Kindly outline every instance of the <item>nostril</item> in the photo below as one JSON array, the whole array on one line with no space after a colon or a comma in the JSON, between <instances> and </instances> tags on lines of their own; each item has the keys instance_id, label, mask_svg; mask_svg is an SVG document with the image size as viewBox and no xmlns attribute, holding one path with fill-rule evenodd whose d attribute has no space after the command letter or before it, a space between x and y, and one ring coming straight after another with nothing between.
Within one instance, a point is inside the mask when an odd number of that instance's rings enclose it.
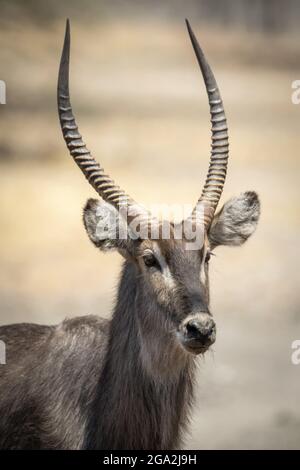
<instances>
[{"instance_id":1,"label":"nostril","mask_svg":"<svg viewBox=\"0 0 300 470\"><path fill-rule=\"evenodd\" d=\"M215 331L215 325L214 321L210 318L206 321L192 320L187 323L186 325L186 329L188 337L191 338L199 340L203 340L203 341L210 337Z\"/></svg>"},{"instance_id":2,"label":"nostril","mask_svg":"<svg viewBox=\"0 0 300 470\"><path fill-rule=\"evenodd\" d=\"M188 336L193 337L191 338L196 338L201 335L198 322L192 321L188 323L187 322L186 328Z\"/></svg>"}]
</instances>

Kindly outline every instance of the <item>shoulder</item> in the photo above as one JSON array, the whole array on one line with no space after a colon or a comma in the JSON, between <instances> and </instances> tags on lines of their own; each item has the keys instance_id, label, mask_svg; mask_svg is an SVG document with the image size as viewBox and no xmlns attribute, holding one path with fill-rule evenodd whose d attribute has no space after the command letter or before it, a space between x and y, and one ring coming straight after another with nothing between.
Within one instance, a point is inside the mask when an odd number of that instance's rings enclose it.
<instances>
[{"instance_id":1,"label":"shoulder","mask_svg":"<svg viewBox=\"0 0 300 470\"><path fill-rule=\"evenodd\" d=\"M110 322L108 319L104 319L95 315L88 315L72 318L68 318L56 326L53 340L71 346L80 345L80 347L100 345L104 346L109 335Z\"/></svg>"},{"instance_id":2,"label":"shoulder","mask_svg":"<svg viewBox=\"0 0 300 470\"><path fill-rule=\"evenodd\" d=\"M71 318L67 318L57 326L57 330L66 332L67 333L74 333L79 332L83 334L88 333L105 333L109 327L110 321L107 319L102 318L95 315L85 315L87 316L82 316Z\"/></svg>"}]
</instances>

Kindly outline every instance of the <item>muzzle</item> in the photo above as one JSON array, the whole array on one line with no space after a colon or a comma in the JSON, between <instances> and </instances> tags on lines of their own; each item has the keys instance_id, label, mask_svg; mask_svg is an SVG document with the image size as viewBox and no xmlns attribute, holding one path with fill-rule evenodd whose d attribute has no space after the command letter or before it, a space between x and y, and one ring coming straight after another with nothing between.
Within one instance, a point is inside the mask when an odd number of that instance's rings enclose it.
<instances>
[{"instance_id":1,"label":"muzzle","mask_svg":"<svg viewBox=\"0 0 300 470\"><path fill-rule=\"evenodd\" d=\"M186 318L182 323L179 328L179 337L182 344L185 349L189 352L194 354L198 354L203 353L215 342L216 338L216 325L212 317L209 313L204 312L200 312L200 313L192 315Z\"/></svg>"}]
</instances>

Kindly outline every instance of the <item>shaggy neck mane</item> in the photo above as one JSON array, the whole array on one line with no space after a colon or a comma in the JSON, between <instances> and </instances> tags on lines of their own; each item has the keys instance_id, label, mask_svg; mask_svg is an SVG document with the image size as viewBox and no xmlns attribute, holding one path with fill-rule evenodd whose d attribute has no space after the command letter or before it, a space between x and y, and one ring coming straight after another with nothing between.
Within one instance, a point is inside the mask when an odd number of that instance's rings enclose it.
<instances>
[{"instance_id":1,"label":"shaggy neck mane","mask_svg":"<svg viewBox=\"0 0 300 470\"><path fill-rule=\"evenodd\" d=\"M114 449L166 449L179 446L181 439L181 433L187 420L188 409L192 399L192 382L194 362L174 339L169 330L166 312L161 311L154 298L142 279L133 263L125 262L120 281L117 300L111 324L106 356L101 376L98 383L96 413L91 418L87 428L88 447Z\"/></svg>"}]
</instances>

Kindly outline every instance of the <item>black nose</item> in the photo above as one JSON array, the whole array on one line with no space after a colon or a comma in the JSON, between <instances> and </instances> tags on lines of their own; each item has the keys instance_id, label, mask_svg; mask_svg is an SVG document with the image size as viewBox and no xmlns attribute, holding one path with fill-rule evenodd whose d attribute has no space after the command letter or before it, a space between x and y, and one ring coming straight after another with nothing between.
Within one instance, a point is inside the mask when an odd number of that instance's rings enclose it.
<instances>
[{"instance_id":1,"label":"black nose","mask_svg":"<svg viewBox=\"0 0 300 470\"><path fill-rule=\"evenodd\" d=\"M188 321L185 326L186 330L187 338L190 340L194 340L205 345L211 344L215 341L216 335L216 326L214 321L210 315L205 313L206 314L200 314Z\"/></svg>"}]
</instances>

